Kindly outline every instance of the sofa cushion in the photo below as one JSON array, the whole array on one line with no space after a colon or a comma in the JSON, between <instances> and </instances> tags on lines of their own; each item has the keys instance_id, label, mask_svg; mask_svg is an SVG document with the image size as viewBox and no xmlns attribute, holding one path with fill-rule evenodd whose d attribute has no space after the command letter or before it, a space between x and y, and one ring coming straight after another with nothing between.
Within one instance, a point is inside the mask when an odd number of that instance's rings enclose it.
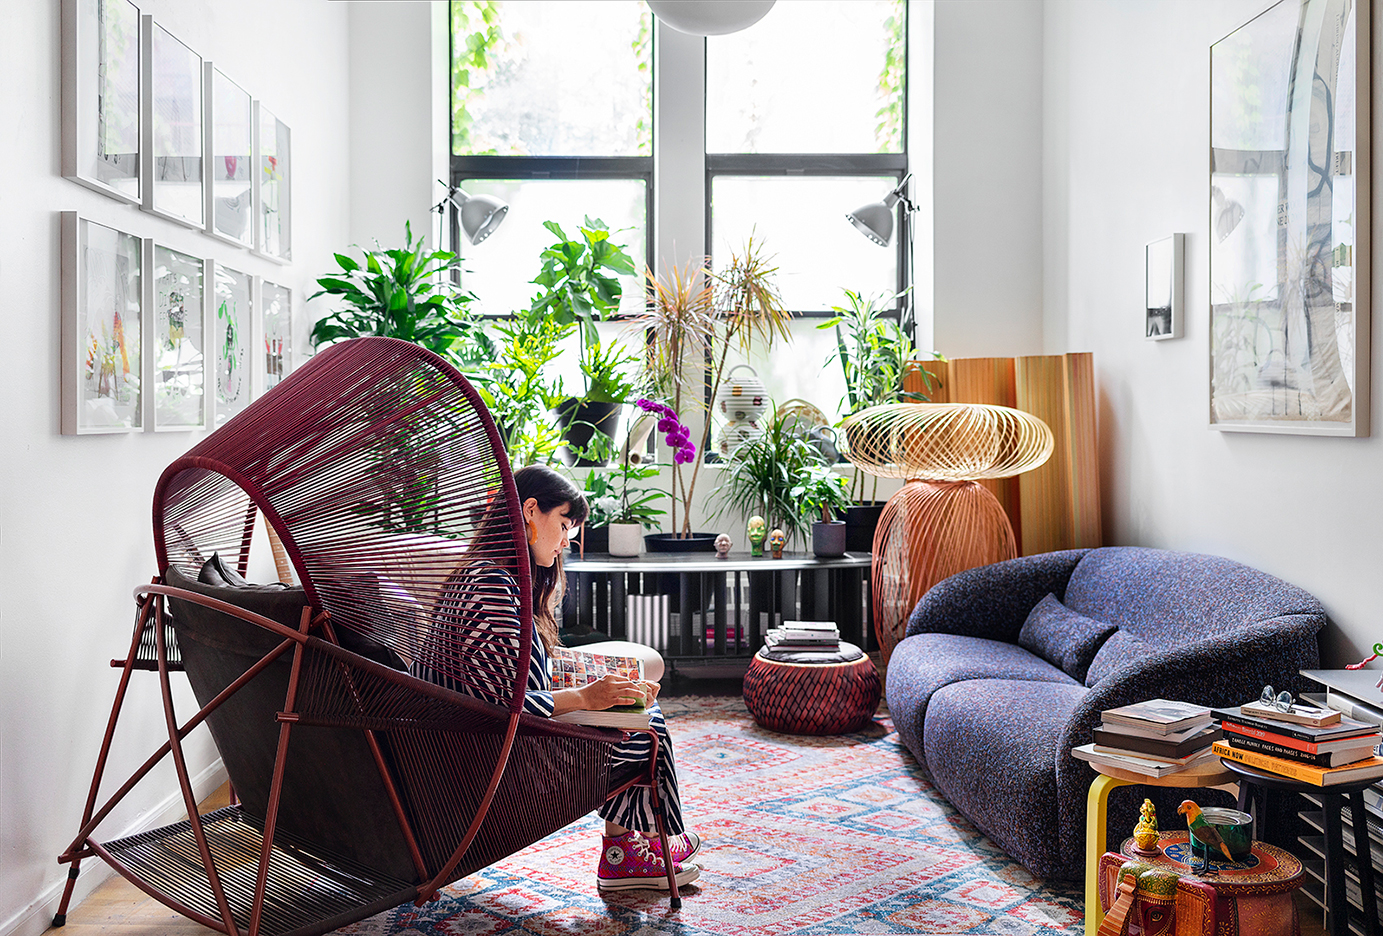
<instances>
[{"instance_id":1,"label":"sofa cushion","mask_svg":"<svg viewBox=\"0 0 1383 936\"><path fill-rule=\"evenodd\" d=\"M1154 651L1154 647L1135 636L1128 630L1120 628L1108 637L1095 655L1086 672L1084 682L1087 687L1093 687L1102 679L1126 665L1144 657Z\"/></svg>"},{"instance_id":2,"label":"sofa cushion","mask_svg":"<svg viewBox=\"0 0 1383 936\"><path fill-rule=\"evenodd\" d=\"M1030 613L1018 635L1018 645L1056 666L1076 680L1083 681L1090 664L1103 643L1118 628L1069 610L1049 592Z\"/></svg>"},{"instance_id":3,"label":"sofa cushion","mask_svg":"<svg viewBox=\"0 0 1383 936\"><path fill-rule=\"evenodd\" d=\"M1074 877L1080 869L1065 866L1055 841L1062 823L1056 776L1060 740L1076 706L1089 691L1075 682L1044 682L986 679L952 683L934 693L924 728L923 752L935 785L949 801L1006 852L1041 877ZM1067 807L1083 811L1083 801Z\"/></svg>"},{"instance_id":4,"label":"sofa cushion","mask_svg":"<svg viewBox=\"0 0 1383 936\"><path fill-rule=\"evenodd\" d=\"M912 751L921 751L921 731L931 696L944 686L965 680L1008 679L1063 683L1083 689L1078 682L1058 668L1015 644L981 638L937 633L924 633L907 637L895 647L887 668L886 697L901 738Z\"/></svg>"}]
</instances>

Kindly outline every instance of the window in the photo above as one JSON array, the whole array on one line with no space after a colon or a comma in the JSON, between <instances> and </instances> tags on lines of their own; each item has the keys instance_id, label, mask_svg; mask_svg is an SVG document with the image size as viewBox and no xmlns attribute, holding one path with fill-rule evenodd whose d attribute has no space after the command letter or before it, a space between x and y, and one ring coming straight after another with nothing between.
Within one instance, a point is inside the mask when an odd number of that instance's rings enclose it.
<instances>
[{"instance_id":1,"label":"window","mask_svg":"<svg viewBox=\"0 0 1383 936\"><path fill-rule=\"evenodd\" d=\"M478 296L480 311L499 316L528 304L535 289L529 282L540 268L539 252L554 241L542 224L553 220L574 237L587 216L601 219L638 265L648 262L652 171L652 17L644 3L628 0L590 4L545 0L454 0L451 5L452 183L469 195L492 195L510 206L502 226L477 246L460 236L454 211L450 220L452 241L463 255L463 285ZM641 277L623 277L622 311L635 311L643 304Z\"/></svg>"}]
</instances>

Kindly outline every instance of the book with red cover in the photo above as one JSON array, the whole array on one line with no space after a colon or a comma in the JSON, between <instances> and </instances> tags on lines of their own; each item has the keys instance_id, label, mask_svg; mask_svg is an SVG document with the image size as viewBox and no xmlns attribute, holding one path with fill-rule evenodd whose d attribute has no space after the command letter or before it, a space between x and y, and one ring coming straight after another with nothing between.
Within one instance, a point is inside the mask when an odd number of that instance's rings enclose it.
<instances>
[{"instance_id":1,"label":"book with red cover","mask_svg":"<svg viewBox=\"0 0 1383 936\"><path fill-rule=\"evenodd\" d=\"M1271 720L1241 713L1239 706L1211 710L1213 716L1221 721L1258 729L1305 741L1317 742L1373 733L1379 731L1379 726L1343 716L1338 724L1324 727L1316 727Z\"/></svg>"},{"instance_id":2,"label":"book with red cover","mask_svg":"<svg viewBox=\"0 0 1383 936\"><path fill-rule=\"evenodd\" d=\"M1249 738L1312 755L1335 752L1344 749L1358 747L1362 743L1370 739L1376 744L1383 736L1378 730L1348 736L1332 740L1318 741L1305 740L1278 732L1225 720L1221 723L1227 739L1231 736L1239 736Z\"/></svg>"},{"instance_id":3,"label":"book with red cover","mask_svg":"<svg viewBox=\"0 0 1383 936\"><path fill-rule=\"evenodd\" d=\"M1363 744L1331 751L1310 753L1276 744L1253 737L1229 733L1225 737L1225 742L1232 747L1310 765L1327 768L1343 766L1374 757L1377 738L1365 738Z\"/></svg>"}]
</instances>

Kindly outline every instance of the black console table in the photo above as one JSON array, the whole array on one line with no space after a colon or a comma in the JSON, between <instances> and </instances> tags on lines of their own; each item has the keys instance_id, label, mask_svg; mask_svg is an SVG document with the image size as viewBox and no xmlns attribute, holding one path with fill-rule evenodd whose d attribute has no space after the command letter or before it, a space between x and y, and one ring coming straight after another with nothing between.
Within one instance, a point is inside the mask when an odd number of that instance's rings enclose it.
<instances>
[{"instance_id":1,"label":"black console table","mask_svg":"<svg viewBox=\"0 0 1383 936\"><path fill-rule=\"evenodd\" d=\"M782 560L739 552L720 560L714 553L651 553L629 558L597 554L566 557L567 589L563 606L563 630L592 630L615 638L644 641L661 651L672 670L691 675L702 669L708 675L743 671L763 642L763 629L786 620L820 620L837 622L842 638L867 650L877 647L873 634L869 583L873 557L868 553L849 553L839 558L822 559L810 554L784 553ZM628 596L647 596L653 620L644 613L633 623L627 614Z\"/></svg>"}]
</instances>

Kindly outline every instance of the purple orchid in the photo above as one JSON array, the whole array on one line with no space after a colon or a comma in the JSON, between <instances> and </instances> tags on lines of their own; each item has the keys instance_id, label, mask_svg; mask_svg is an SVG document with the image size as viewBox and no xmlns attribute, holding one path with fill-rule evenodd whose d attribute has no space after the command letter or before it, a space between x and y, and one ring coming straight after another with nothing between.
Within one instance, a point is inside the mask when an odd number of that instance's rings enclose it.
<instances>
[{"instance_id":1,"label":"purple orchid","mask_svg":"<svg viewBox=\"0 0 1383 936\"><path fill-rule=\"evenodd\" d=\"M679 464L691 463L696 457L696 446L690 440L690 430L680 422L674 409L666 404L642 398L635 401L639 409L645 412L658 414L660 418L656 429L664 434L666 443L674 450L674 463Z\"/></svg>"}]
</instances>

